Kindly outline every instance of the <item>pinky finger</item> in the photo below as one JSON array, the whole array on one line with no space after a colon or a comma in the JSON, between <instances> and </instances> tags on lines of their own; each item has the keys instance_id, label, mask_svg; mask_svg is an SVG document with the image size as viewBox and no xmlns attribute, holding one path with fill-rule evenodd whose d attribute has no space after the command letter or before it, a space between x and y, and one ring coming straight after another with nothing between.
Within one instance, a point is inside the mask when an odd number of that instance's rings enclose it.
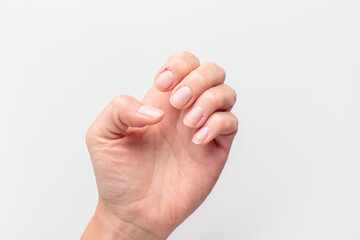
<instances>
[{"instance_id":1,"label":"pinky finger","mask_svg":"<svg viewBox=\"0 0 360 240\"><path fill-rule=\"evenodd\" d=\"M224 146L225 148L229 148L236 133L238 128L238 120L236 116L230 112L214 112L208 119L202 128L201 128L193 135L192 141L196 144L206 144L210 142L216 138L220 145Z\"/></svg>"}]
</instances>

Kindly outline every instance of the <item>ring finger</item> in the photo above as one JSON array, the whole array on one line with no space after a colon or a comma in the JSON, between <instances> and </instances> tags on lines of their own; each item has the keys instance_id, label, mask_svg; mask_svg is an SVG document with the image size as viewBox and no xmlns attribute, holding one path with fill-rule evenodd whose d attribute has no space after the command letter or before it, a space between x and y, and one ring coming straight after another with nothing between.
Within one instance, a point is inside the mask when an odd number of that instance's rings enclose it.
<instances>
[{"instance_id":1,"label":"ring finger","mask_svg":"<svg viewBox=\"0 0 360 240\"><path fill-rule=\"evenodd\" d=\"M226 111L230 110L235 103L236 99L236 92L232 88L225 84L221 84L211 88L207 90L203 93L200 96L186 113L184 117L183 121L185 125L191 128L198 128L202 126L213 112L218 111Z\"/></svg>"}]
</instances>

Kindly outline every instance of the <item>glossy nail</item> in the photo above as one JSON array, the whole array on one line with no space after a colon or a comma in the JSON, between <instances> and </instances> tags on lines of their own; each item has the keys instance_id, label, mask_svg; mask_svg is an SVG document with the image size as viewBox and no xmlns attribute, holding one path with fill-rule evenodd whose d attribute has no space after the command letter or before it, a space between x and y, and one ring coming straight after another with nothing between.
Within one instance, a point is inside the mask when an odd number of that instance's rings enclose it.
<instances>
[{"instance_id":1,"label":"glossy nail","mask_svg":"<svg viewBox=\"0 0 360 240\"><path fill-rule=\"evenodd\" d=\"M192 140L195 144L200 144L206 139L209 134L209 130L208 127L205 126L201 128L194 136Z\"/></svg>"},{"instance_id":2,"label":"glossy nail","mask_svg":"<svg viewBox=\"0 0 360 240\"><path fill-rule=\"evenodd\" d=\"M161 110L157 108L152 107L147 105L143 105L138 109L138 113L139 113L148 117L154 117L152 118L159 117L165 113Z\"/></svg>"},{"instance_id":3,"label":"glossy nail","mask_svg":"<svg viewBox=\"0 0 360 240\"><path fill-rule=\"evenodd\" d=\"M190 88L186 86L184 86L177 90L174 95L170 98L170 101L173 106L177 108L180 108L184 106L189 102L192 97L192 93Z\"/></svg>"},{"instance_id":4,"label":"glossy nail","mask_svg":"<svg viewBox=\"0 0 360 240\"><path fill-rule=\"evenodd\" d=\"M191 127L196 127L199 122L203 116L204 113L202 108L198 106L195 106L185 116L183 121L186 126Z\"/></svg>"},{"instance_id":5,"label":"glossy nail","mask_svg":"<svg viewBox=\"0 0 360 240\"><path fill-rule=\"evenodd\" d=\"M158 88L162 90L165 90L169 88L172 84L174 80L174 76L172 72L167 70L163 72L159 75L159 76L155 83Z\"/></svg>"}]
</instances>

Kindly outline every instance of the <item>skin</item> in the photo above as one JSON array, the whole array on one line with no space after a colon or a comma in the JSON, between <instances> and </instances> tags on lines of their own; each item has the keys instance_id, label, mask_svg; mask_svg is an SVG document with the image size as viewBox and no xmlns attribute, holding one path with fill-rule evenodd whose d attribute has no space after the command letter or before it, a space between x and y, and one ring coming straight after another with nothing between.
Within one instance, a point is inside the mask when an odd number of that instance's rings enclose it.
<instances>
[{"instance_id":1,"label":"skin","mask_svg":"<svg viewBox=\"0 0 360 240\"><path fill-rule=\"evenodd\" d=\"M202 203L214 187L226 162L233 139L237 132L238 120L230 111L236 100L236 92L224 83L225 71L215 63L209 62L202 63L190 52L183 51L173 54L160 69L155 78L154 84L141 102L128 95L122 95L113 99L89 128L86 137L86 141L94 169L99 195L97 208L81 239L164 239ZM173 96L180 88L185 86L191 90L191 100L181 107ZM194 107L202 110L202 116L200 120L192 122L185 118ZM172 77L173 82L167 87L159 81L161 73ZM208 132L206 138L202 140L196 136L204 126ZM144 114L140 109L143 105L154 107L151 114Z\"/></svg>"}]
</instances>

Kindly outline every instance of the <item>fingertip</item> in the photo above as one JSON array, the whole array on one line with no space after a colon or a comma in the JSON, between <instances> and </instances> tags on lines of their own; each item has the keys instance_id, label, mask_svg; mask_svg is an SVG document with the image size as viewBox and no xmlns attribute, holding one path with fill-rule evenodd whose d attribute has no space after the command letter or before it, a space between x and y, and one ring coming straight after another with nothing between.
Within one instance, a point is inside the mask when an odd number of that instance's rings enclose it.
<instances>
[{"instance_id":1,"label":"fingertip","mask_svg":"<svg viewBox=\"0 0 360 240\"><path fill-rule=\"evenodd\" d=\"M203 121L207 118L204 116L204 112L202 108L198 106L194 106L186 113L183 119L183 124L190 128L197 128L197 127L202 125Z\"/></svg>"},{"instance_id":2,"label":"fingertip","mask_svg":"<svg viewBox=\"0 0 360 240\"><path fill-rule=\"evenodd\" d=\"M172 55L161 68L155 78L154 84L157 89L164 92L168 92L172 89L181 81L192 71L199 67L200 63L198 59L191 53L186 51L181 51Z\"/></svg>"},{"instance_id":3,"label":"fingertip","mask_svg":"<svg viewBox=\"0 0 360 240\"><path fill-rule=\"evenodd\" d=\"M137 113L141 115L149 118L153 118L157 119L158 118L162 118L164 115L164 111L158 108L147 105L141 105L138 110Z\"/></svg>"},{"instance_id":4,"label":"fingertip","mask_svg":"<svg viewBox=\"0 0 360 240\"><path fill-rule=\"evenodd\" d=\"M198 145L203 144L207 141L204 141L208 138L209 134L209 128L207 126L203 126L200 130L195 133L192 139L192 142Z\"/></svg>"},{"instance_id":5,"label":"fingertip","mask_svg":"<svg viewBox=\"0 0 360 240\"><path fill-rule=\"evenodd\" d=\"M171 89L169 88L173 85L174 81L174 75L171 71L166 68L159 74L159 75L155 81L155 86L161 91L167 91Z\"/></svg>"},{"instance_id":6,"label":"fingertip","mask_svg":"<svg viewBox=\"0 0 360 240\"><path fill-rule=\"evenodd\" d=\"M173 90L174 93L171 96L169 100L172 106L178 109L182 109L189 103L193 96L192 91L188 86L183 86L183 87L176 89Z\"/></svg>"}]
</instances>

